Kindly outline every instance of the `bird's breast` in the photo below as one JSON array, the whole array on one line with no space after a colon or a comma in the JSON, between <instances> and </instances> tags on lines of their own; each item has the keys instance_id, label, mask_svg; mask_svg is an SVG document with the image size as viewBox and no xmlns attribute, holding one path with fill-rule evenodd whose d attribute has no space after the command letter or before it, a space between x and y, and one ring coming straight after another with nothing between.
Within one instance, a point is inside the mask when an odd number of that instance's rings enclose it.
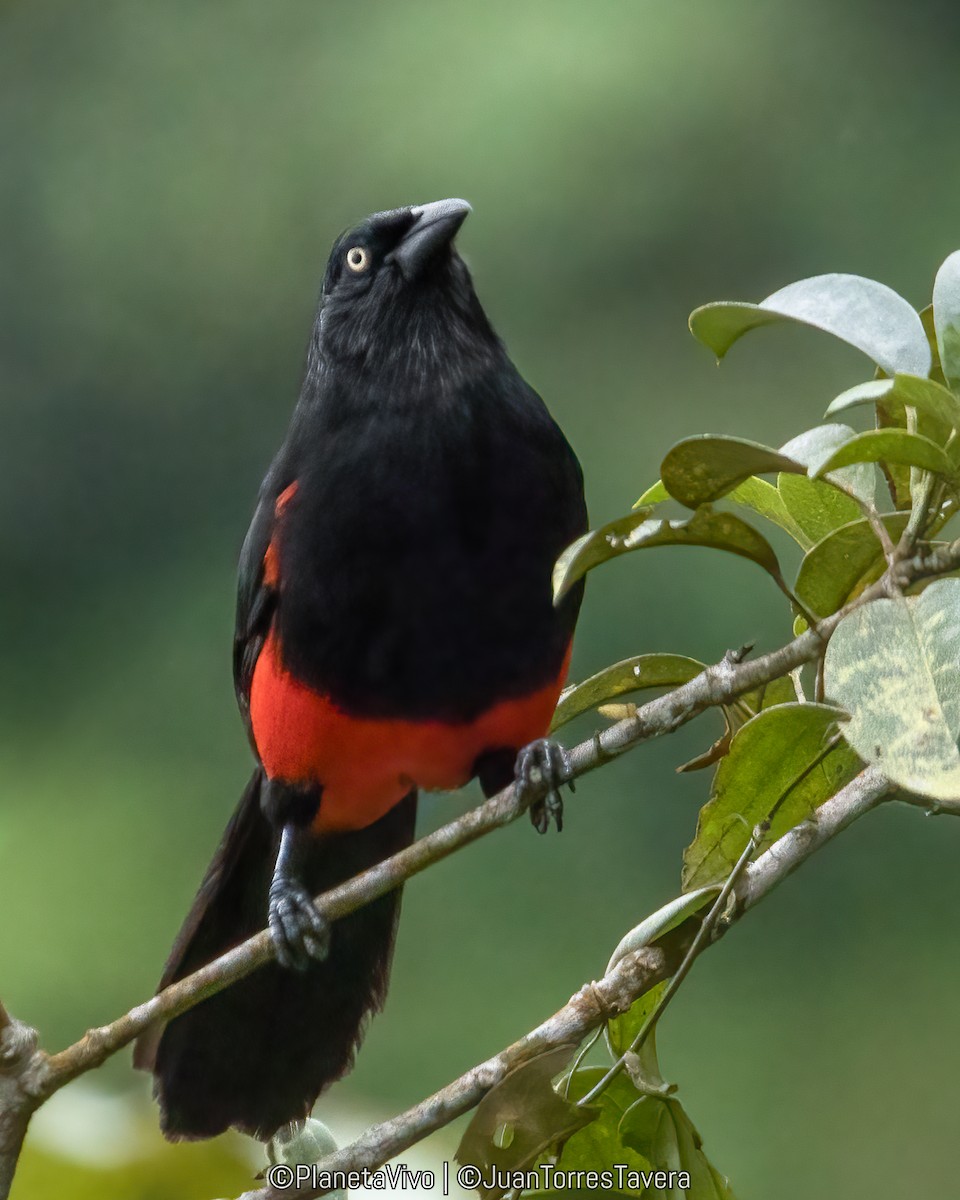
<instances>
[{"instance_id":1,"label":"bird's breast","mask_svg":"<svg viewBox=\"0 0 960 1200\"><path fill-rule=\"evenodd\" d=\"M289 782L322 784L323 793L316 825L317 832L362 828L374 822L414 787L430 790L453 790L471 779L475 762L486 750L523 746L546 732L567 672L569 648L557 677L527 694L497 702L468 722L423 719L375 718L353 715L301 681L285 667L278 638L271 632L258 659L253 676L250 699L250 715L256 747L268 777Z\"/></svg>"}]
</instances>

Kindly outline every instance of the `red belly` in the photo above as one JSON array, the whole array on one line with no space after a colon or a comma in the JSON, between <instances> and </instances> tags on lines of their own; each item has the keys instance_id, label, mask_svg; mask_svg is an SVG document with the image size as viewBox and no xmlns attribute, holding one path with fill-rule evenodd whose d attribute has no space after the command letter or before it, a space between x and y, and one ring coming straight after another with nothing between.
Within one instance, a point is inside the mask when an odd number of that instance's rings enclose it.
<instances>
[{"instance_id":1,"label":"red belly","mask_svg":"<svg viewBox=\"0 0 960 1200\"><path fill-rule=\"evenodd\" d=\"M318 831L356 829L369 825L395 805L414 786L428 790L453 790L468 782L476 759L486 750L522 746L546 733L569 666L569 648L557 679L532 694L498 703L470 723L353 717L337 708L328 698L310 689L285 671L272 633L258 658L252 679L250 710L255 744L268 777L293 782L317 782L323 785L323 797L315 826Z\"/></svg>"}]
</instances>

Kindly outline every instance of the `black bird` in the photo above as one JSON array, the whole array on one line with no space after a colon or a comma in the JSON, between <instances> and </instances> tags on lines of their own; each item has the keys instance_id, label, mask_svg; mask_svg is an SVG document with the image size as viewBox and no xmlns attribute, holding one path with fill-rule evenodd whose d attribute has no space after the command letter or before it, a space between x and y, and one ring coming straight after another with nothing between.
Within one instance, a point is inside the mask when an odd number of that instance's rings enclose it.
<instances>
[{"instance_id":1,"label":"black bird","mask_svg":"<svg viewBox=\"0 0 960 1200\"><path fill-rule=\"evenodd\" d=\"M160 986L181 978L269 923L278 959L139 1040L134 1062L154 1072L164 1132L170 1138L206 1138L233 1126L263 1139L308 1112L320 1092L350 1068L366 1017L384 1002L400 900L399 889L328 927L309 899L408 845L414 836L417 789L453 789L477 776L487 796L539 769L558 785L567 769L561 750L544 738L566 674L581 588L553 607L550 572L559 553L587 527L579 461L541 400L515 369L475 295L469 271L452 243L471 206L453 199L374 214L336 241L329 259L301 391L286 438L264 481L241 555L234 660L236 694L258 763L176 942ZM543 832L552 808L541 801L530 812Z\"/></svg>"}]
</instances>

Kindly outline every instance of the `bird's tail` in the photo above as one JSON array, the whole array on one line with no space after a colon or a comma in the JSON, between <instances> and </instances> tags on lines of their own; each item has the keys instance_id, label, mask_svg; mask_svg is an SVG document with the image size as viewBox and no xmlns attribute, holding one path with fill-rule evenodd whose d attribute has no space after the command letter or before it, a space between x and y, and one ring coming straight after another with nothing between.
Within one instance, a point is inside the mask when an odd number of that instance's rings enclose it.
<instances>
[{"instance_id":1,"label":"bird's tail","mask_svg":"<svg viewBox=\"0 0 960 1200\"><path fill-rule=\"evenodd\" d=\"M271 962L162 1027L149 1030L136 1042L134 1065L153 1072L164 1134L171 1139L212 1137L232 1126L264 1140L282 1125L307 1115L319 1092L349 1069L368 1014L381 1009L386 993L401 895L399 888L333 923L329 957L300 973ZM279 838L260 811L261 775L257 772L244 792L171 953L159 987L180 979L266 926L268 894ZM417 795L414 791L376 823L362 830L318 838L304 868L302 881L312 895L325 891L410 844L414 834Z\"/></svg>"}]
</instances>

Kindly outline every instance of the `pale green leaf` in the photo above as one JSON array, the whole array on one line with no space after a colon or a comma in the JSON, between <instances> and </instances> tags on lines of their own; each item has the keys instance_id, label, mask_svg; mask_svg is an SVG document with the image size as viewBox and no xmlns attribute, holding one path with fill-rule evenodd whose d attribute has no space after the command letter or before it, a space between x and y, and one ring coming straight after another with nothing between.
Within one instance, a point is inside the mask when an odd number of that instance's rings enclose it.
<instances>
[{"instance_id":1,"label":"pale green leaf","mask_svg":"<svg viewBox=\"0 0 960 1200\"><path fill-rule=\"evenodd\" d=\"M707 905L720 891L720 884L711 884L696 890L685 892L648 916L624 936L613 951L606 968L606 974L626 955L652 943Z\"/></svg>"},{"instance_id":2,"label":"pale green leaf","mask_svg":"<svg viewBox=\"0 0 960 1200\"><path fill-rule=\"evenodd\" d=\"M872 464L857 464L832 472L828 481L811 479L807 476L783 473L778 478L777 488L785 507L807 538L807 549L835 529L862 516L860 505L845 491L850 491L864 503L873 503L875 487L875 469ZM813 428L797 436L782 447L781 452L808 468L821 462L856 434L848 425L828 424Z\"/></svg>"},{"instance_id":3,"label":"pale green leaf","mask_svg":"<svg viewBox=\"0 0 960 1200\"><path fill-rule=\"evenodd\" d=\"M834 423L817 426L798 435L782 446L780 452L807 468L809 472L814 470L834 452L856 435L856 431L847 425ZM871 464L858 463L832 472L831 479L865 503L873 503L875 495L875 471ZM862 515L858 507L854 516ZM841 494L840 499L850 500Z\"/></svg>"},{"instance_id":4,"label":"pale green leaf","mask_svg":"<svg viewBox=\"0 0 960 1200\"><path fill-rule=\"evenodd\" d=\"M960 580L948 579L935 581L918 596L893 600L881 599L857 609L842 620L828 644L825 663L825 685L830 699L850 712L850 720L843 725L844 737L864 760L877 764L891 781L915 793L941 799L960 799L960 753L956 747L960 724Z\"/></svg>"},{"instance_id":5,"label":"pale green leaf","mask_svg":"<svg viewBox=\"0 0 960 1200\"><path fill-rule=\"evenodd\" d=\"M937 274L933 291L933 307L934 323L941 364L946 381L951 388L960 390L960 251L955 251L942 264Z\"/></svg>"},{"instance_id":6,"label":"pale green leaf","mask_svg":"<svg viewBox=\"0 0 960 1200\"><path fill-rule=\"evenodd\" d=\"M932 363L929 375L934 381L944 386L948 386L942 367L937 339L933 304L931 303L921 310L919 314L926 334L932 357Z\"/></svg>"},{"instance_id":7,"label":"pale green leaf","mask_svg":"<svg viewBox=\"0 0 960 1200\"><path fill-rule=\"evenodd\" d=\"M906 301L886 285L859 276L844 274L827 274L799 281L775 292L760 303L720 302L703 306L690 314L690 327L695 336L721 358L742 335L754 328L785 321L800 323L825 331L861 350L889 375L899 370L927 376L931 363L930 351L919 315Z\"/></svg>"},{"instance_id":8,"label":"pale green leaf","mask_svg":"<svg viewBox=\"0 0 960 1200\"><path fill-rule=\"evenodd\" d=\"M881 401L887 404L894 402L913 408L929 422L919 431L939 443L945 442L951 430L960 428L960 401L946 388L934 380L899 372L893 379L876 379L855 386L837 396L828 407L826 415L834 415L860 405Z\"/></svg>"},{"instance_id":9,"label":"pale green leaf","mask_svg":"<svg viewBox=\"0 0 960 1200\"><path fill-rule=\"evenodd\" d=\"M952 463L942 448L929 438L899 429L890 428L872 430L856 435L823 460L810 468L811 476L818 477L838 468L857 463L882 461L916 467L949 478L956 472Z\"/></svg>"}]
</instances>

